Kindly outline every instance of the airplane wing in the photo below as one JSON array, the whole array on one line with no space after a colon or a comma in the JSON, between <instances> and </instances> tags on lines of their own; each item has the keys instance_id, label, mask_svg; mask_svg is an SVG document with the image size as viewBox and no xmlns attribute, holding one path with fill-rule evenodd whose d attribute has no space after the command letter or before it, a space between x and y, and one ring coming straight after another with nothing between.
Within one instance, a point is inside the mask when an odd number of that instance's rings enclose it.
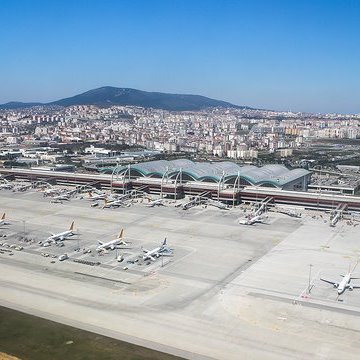
<instances>
[{"instance_id":1,"label":"airplane wing","mask_svg":"<svg viewBox=\"0 0 360 360\"><path fill-rule=\"evenodd\" d=\"M333 285L337 285L339 283L331 281L330 281L323 278L320 278L320 280Z\"/></svg>"},{"instance_id":2,"label":"airplane wing","mask_svg":"<svg viewBox=\"0 0 360 360\"><path fill-rule=\"evenodd\" d=\"M124 245L126 246L130 244L132 243L129 241L127 241L121 240L119 244L120 245Z\"/></svg>"},{"instance_id":3,"label":"airplane wing","mask_svg":"<svg viewBox=\"0 0 360 360\"><path fill-rule=\"evenodd\" d=\"M171 252L163 252L159 254L162 256L167 256L171 257L175 255Z\"/></svg>"},{"instance_id":4,"label":"airplane wing","mask_svg":"<svg viewBox=\"0 0 360 360\"><path fill-rule=\"evenodd\" d=\"M156 261L156 260L153 256L149 255L149 257L152 261Z\"/></svg>"}]
</instances>

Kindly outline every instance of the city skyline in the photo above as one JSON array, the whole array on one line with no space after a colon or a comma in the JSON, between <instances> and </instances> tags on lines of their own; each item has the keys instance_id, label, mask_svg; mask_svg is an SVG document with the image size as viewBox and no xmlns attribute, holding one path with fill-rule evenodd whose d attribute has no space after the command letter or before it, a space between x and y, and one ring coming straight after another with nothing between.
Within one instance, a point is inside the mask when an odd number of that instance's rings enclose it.
<instances>
[{"instance_id":1,"label":"city skyline","mask_svg":"<svg viewBox=\"0 0 360 360\"><path fill-rule=\"evenodd\" d=\"M357 97L359 78L358 66L360 51L357 45L359 34L357 19L360 12L360 4L353 1L305 1L300 4L280 1L206 1L156 1L148 2L140 1L107 1L102 3L94 1L88 6L84 1L48 3L40 0L35 3L2 1L2 8L5 15L2 28L3 52L0 74L3 85L0 95L0 104L10 101L47 102L70 96L98 87L107 85L170 93L201 95L235 104L267 109L330 113L360 113Z\"/></svg>"}]
</instances>

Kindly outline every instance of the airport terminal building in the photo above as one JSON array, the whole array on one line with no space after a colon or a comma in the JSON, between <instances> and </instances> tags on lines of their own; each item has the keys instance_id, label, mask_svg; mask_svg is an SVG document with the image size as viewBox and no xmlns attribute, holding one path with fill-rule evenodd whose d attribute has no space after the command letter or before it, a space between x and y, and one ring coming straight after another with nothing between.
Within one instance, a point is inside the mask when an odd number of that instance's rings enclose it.
<instances>
[{"instance_id":1,"label":"airport terminal building","mask_svg":"<svg viewBox=\"0 0 360 360\"><path fill-rule=\"evenodd\" d=\"M136 179L146 181L146 179L161 179L163 183L177 183L182 184L193 183L200 187L203 185L204 191L211 184L215 184L220 186L220 188L249 186L270 187L286 190L305 191L310 180L310 172L304 169L299 169L289 170L285 166L277 164L266 165L262 167L258 167L250 165L242 166L229 161L217 162L195 162L185 159L179 159L170 161L164 160L152 161L113 168L103 169L104 172L111 173L117 178L121 176L131 179Z\"/></svg>"},{"instance_id":2,"label":"airport terminal building","mask_svg":"<svg viewBox=\"0 0 360 360\"><path fill-rule=\"evenodd\" d=\"M283 165L273 164L260 167L252 166L240 166L235 163L227 161L221 162L195 162L185 159L178 159L170 161L163 160L151 161L110 168L103 168L102 174L58 171L33 168L29 169L17 168L0 168L0 173L4 179L14 179L63 185L73 185L83 189L95 187L125 194L131 192L154 194L176 200L188 196L219 201L225 204L234 206L242 202L252 202L265 201L273 203L297 205L311 207L333 209L340 205L351 210L359 211L360 207L359 197L339 194L313 193L307 191L311 178L311 172L301 168L290 170Z\"/></svg>"}]
</instances>

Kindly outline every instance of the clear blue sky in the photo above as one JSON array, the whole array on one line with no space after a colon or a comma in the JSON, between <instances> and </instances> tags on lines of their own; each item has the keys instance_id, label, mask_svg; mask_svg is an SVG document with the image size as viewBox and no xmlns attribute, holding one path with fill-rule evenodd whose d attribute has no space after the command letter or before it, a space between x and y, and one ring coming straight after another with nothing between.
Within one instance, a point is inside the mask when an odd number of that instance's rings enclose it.
<instances>
[{"instance_id":1,"label":"clear blue sky","mask_svg":"<svg viewBox=\"0 0 360 360\"><path fill-rule=\"evenodd\" d=\"M107 85L136 88L141 90L199 94L239 104L272 109L320 112L360 113L360 1L356 0L176 0L72 0L0 0L0 103L14 100L23 101L48 101L70 96L93 88Z\"/></svg>"}]
</instances>

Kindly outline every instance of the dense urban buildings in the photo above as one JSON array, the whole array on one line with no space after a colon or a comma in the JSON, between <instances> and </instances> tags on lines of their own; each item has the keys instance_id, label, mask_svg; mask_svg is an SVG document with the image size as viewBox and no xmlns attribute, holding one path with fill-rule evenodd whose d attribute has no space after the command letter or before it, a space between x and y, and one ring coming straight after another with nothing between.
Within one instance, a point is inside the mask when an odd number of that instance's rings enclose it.
<instances>
[{"instance_id":1,"label":"dense urban buildings","mask_svg":"<svg viewBox=\"0 0 360 360\"><path fill-rule=\"evenodd\" d=\"M355 139L360 137L360 115L312 114L229 108L214 108L193 112L173 112L129 106L113 106L106 108L91 105L66 107L52 106L43 106L14 110L0 110L0 146L15 148L28 145L91 142L113 143L131 146L138 146L167 153L181 152L191 154L200 154L222 158L242 159L247 160L256 159L262 153L276 153L283 157L291 157L294 150L304 148L314 139Z\"/></svg>"}]
</instances>

